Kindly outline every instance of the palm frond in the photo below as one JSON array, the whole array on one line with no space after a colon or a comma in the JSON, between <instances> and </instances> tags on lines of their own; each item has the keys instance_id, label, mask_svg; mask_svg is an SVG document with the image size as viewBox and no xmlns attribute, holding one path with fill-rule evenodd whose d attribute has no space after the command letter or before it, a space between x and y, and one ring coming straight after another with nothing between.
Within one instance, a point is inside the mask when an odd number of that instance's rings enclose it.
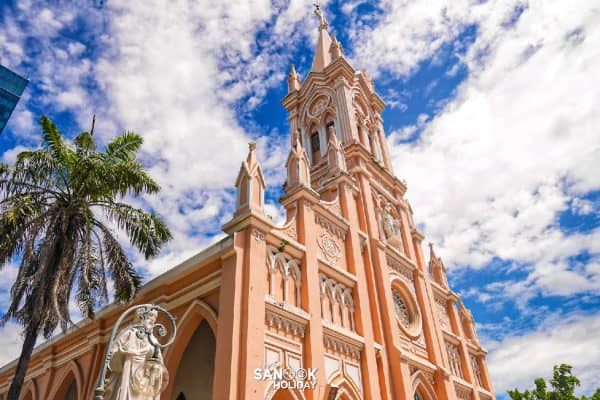
<instances>
[{"instance_id":1,"label":"palm frond","mask_svg":"<svg viewBox=\"0 0 600 400\"><path fill-rule=\"evenodd\" d=\"M102 243L104 252L106 259L105 261L110 275L115 285L115 296L116 300L123 303L131 301L137 292L141 284L141 279L137 272L129 260L120 244L107 227L102 224L96 223L95 225L101 232L103 240Z\"/></svg>"},{"instance_id":2,"label":"palm frond","mask_svg":"<svg viewBox=\"0 0 600 400\"><path fill-rule=\"evenodd\" d=\"M15 196L8 199L2 205L0 213L0 266L10 261L13 256L20 254L24 243L31 241L34 243L45 222L45 219L50 217L52 210L48 210L38 207L36 202L26 195L24 196Z\"/></svg>"},{"instance_id":3,"label":"palm frond","mask_svg":"<svg viewBox=\"0 0 600 400\"><path fill-rule=\"evenodd\" d=\"M133 160L143 144L143 140L141 136L133 132L124 132L109 143L106 148L106 155L111 158L115 158L122 161Z\"/></svg>"},{"instance_id":4,"label":"palm frond","mask_svg":"<svg viewBox=\"0 0 600 400\"><path fill-rule=\"evenodd\" d=\"M74 152L69 147L63 136L54 123L46 116L42 116L40 119L41 126L43 131L42 142L43 146L49 149L54 158L62 164L67 165L71 164L74 159Z\"/></svg>"},{"instance_id":5,"label":"palm frond","mask_svg":"<svg viewBox=\"0 0 600 400\"><path fill-rule=\"evenodd\" d=\"M74 140L78 154L86 154L92 152L96 150L96 144L93 139L92 134L88 132L83 132L77 136Z\"/></svg>"},{"instance_id":6,"label":"palm frond","mask_svg":"<svg viewBox=\"0 0 600 400\"><path fill-rule=\"evenodd\" d=\"M152 213L145 212L144 210L122 203L107 202L101 204L109 220L113 222L121 229L125 230L132 245L136 247L146 258L156 256L160 251L165 242L171 238L171 234L169 230L159 217Z\"/></svg>"}]
</instances>

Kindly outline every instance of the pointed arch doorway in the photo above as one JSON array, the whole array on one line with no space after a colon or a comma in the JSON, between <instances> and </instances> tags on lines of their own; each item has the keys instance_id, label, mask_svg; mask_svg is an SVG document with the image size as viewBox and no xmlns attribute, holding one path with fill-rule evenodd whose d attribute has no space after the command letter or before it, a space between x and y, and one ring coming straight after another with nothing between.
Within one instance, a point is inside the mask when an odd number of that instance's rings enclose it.
<instances>
[{"instance_id":1,"label":"pointed arch doorway","mask_svg":"<svg viewBox=\"0 0 600 400\"><path fill-rule=\"evenodd\" d=\"M76 383L73 379L68 387L64 397L64 400L78 400Z\"/></svg>"},{"instance_id":2,"label":"pointed arch doorway","mask_svg":"<svg viewBox=\"0 0 600 400\"><path fill-rule=\"evenodd\" d=\"M73 373L69 372L55 393L51 398L53 400L78 400L78 390L77 381Z\"/></svg>"},{"instance_id":3,"label":"pointed arch doorway","mask_svg":"<svg viewBox=\"0 0 600 400\"><path fill-rule=\"evenodd\" d=\"M184 350L175 375L173 388L171 398L184 400L212 400L216 341L215 336L210 326L206 320L202 320L190 338Z\"/></svg>"}]
</instances>

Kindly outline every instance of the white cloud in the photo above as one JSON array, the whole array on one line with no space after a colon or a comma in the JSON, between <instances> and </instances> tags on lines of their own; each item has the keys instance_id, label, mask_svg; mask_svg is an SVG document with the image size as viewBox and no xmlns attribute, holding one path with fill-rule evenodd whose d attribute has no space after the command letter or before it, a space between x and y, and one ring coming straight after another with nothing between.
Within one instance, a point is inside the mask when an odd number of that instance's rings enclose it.
<instances>
[{"instance_id":1,"label":"white cloud","mask_svg":"<svg viewBox=\"0 0 600 400\"><path fill-rule=\"evenodd\" d=\"M212 236L218 232L224 216L231 215L234 199L231 191L241 161L245 158L250 134L239 125L236 113L258 104L271 86L284 84L289 62L281 48L301 39L305 15L313 10L298 0L271 7L268 1L258 1L244 6L235 1L218 3L179 3L157 0L144 3L110 3L107 11L110 15L108 33L104 40L109 49L95 65L95 79L102 84L110 106L104 110L106 118L114 118L120 126L134 129L144 137L144 157L151 166L150 172L164 188L160 194L146 198L146 204L162 214L173 231L174 238L161 261L149 263L152 275L167 268L163 263L172 259L171 252L180 253L199 248L212 240ZM264 168L268 185L279 186L284 180L283 164L287 153L288 140L275 133L257 138L258 154ZM268 43L257 44L255 34L267 26L271 35ZM294 39L287 38L295 29L301 29ZM243 99L242 106L235 103Z\"/></svg>"},{"instance_id":2,"label":"white cloud","mask_svg":"<svg viewBox=\"0 0 600 400\"><path fill-rule=\"evenodd\" d=\"M468 25L477 24L477 38L463 59L469 71L468 77L458 89L456 98L427 123L405 128L391 135L389 141L396 172L409 183L408 195L415 207L416 219L424 223L427 236L440 245L440 253L450 265L484 266L495 257L535 265L523 289L563 295L599 289L600 279L597 271L568 268L568 258L581 252L600 253L600 228L587 233L568 234L560 230L558 215L568 209L572 199L600 188L597 172L600 168L600 144L597 133L600 117L597 109L600 104L600 48L594 44L600 40L600 11L590 2L530 2L513 25L515 10L522 2L383 2L385 13L374 28L361 27L356 37L356 58L374 72L384 70L406 75L425 57L433 56L443 43L451 42ZM424 132L416 143L401 143L417 129Z\"/></svg>"},{"instance_id":3,"label":"white cloud","mask_svg":"<svg viewBox=\"0 0 600 400\"><path fill-rule=\"evenodd\" d=\"M19 356L23 341L21 333L23 328L12 322L8 322L1 330L2 334L0 334L0 365L3 365L13 360Z\"/></svg>"},{"instance_id":4,"label":"white cloud","mask_svg":"<svg viewBox=\"0 0 600 400\"><path fill-rule=\"evenodd\" d=\"M359 19L356 23L356 30L351 35L355 44L354 53L357 66L366 67L376 78L381 70L386 69L398 74L406 75L415 69L420 61L434 55L437 50L445 43L456 37L466 25L472 22L476 15L484 10L493 9L491 5L484 5L474 1L466 0L455 0L450 2L443 0L417 1L407 1L385 0L378 6L383 10L374 25L363 23L363 15L357 15ZM506 11L512 7L511 3L492 2L497 6L494 12Z\"/></svg>"},{"instance_id":5,"label":"white cloud","mask_svg":"<svg viewBox=\"0 0 600 400\"><path fill-rule=\"evenodd\" d=\"M245 157L250 136L258 136L261 132L247 132L239 125L237 114L260 104L270 86L285 85L291 47L316 33L311 7L301 0L273 4L267 0L257 0L241 4L233 0L217 3L206 1L192 3L155 0L148 2L109 2L100 11L92 7L79 8L64 4L51 6L23 1L15 12L7 9L4 26L0 30L0 56L14 66L35 65L32 78L40 92L30 103L48 112L65 110L73 115L81 129L89 129L92 113L97 115L96 135L106 140L122 129L133 129L144 137L144 159L163 188L162 194L147 198L138 204L157 210L165 216L176 236L168 251L183 251L206 242L217 230L213 221L231 212L231 189L241 160ZM263 136L257 140L268 184L278 186L284 181L282 165L287 151L286 138L268 139ZM14 118L16 134L31 141L32 111L23 107ZM87 28L85 37L66 36L64 31L78 26ZM27 43L38 43L41 53L24 52ZM257 41L257 31L267 29L269 40ZM213 222L208 228L206 221L212 218ZM30 104L28 97L21 103Z\"/></svg>"},{"instance_id":6,"label":"white cloud","mask_svg":"<svg viewBox=\"0 0 600 400\"><path fill-rule=\"evenodd\" d=\"M600 374L600 338L596 333L600 331L600 315L593 315L587 316L579 315L566 318L556 315L544 323L535 331L522 335L513 335L507 336L500 341L486 344L491 352L488 358L488 365L496 393L500 394L516 387L522 390L533 387L533 380L539 377L549 378L552 374L552 369L554 365L565 363L574 367L573 372L582 381L581 391L588 395L594 392L598 383L597 379Z\"/></svg>"},{"instance_id":7,"label":"white cloud","mask_svg":"<svg viewBox=\"0 0 600 400\"><path fill-rule=\"evenodd\" d=\"M187 3L157 0L148 2L109 2L100 10L59 5L53 8L25 1L19 4L17 12L7 11L4 25L0 31L0 56L11 60L11 65L35 65L34 78L41 95L31 99L35 106L72 113L82 129L89 129L91 114L97 114L96 134L105 141L123 129L133 129L144 137L144 160L163 189L160 194L136 201L137 205L154 209L165 218L175 236L161 259L148 262L137 260L137 265L148 268L152 276L171 267L163 263L182 258L171 255L195 251L212 241L231 212L234 204L232 187L241 160L245 158L248 141L259 132L248 133L239 125L237 114L260 103L270 87L284 84L289 64L289 51L281 51L315 34L313 10L300 0L273 4L266 0L258 0L242 4L236 1ZM288 145L284 134L282 138L256 137L268 185L279 186L284 180L283 164ZM31 140L32 111L25 109L13 117L20 127L26 127L29 137L22 128L15 131L19 136ZM63 35L69 24L86 26L94 41L91 45L85 41L90 38ZM42 53L29 60L31 54L23 52L29 42L39 43ZM257 42L256 32L264 29L269 31L269 41ZM18 146L3 156L11 160L22 147ZM24 98L22 104L29 104L29 98Z\"/></svg>"},{"instance_id":8,"label":"white cloud","mask_svg":"<svg viewBox=\"0 0 600 400\"><path fill-rule=\"evenodd\" d=\"M366 2L362 0L356 0L354 1L347 1L343 3L341 7L341 11L345 14L349 14L353 12L357 7Z\"/></svg>"},{"instance_id":9,"label":"white cloud","mask_svg":"<svg viewBox=\"0 0 600 400\"><path fill-rule=\"evenodd\" d=\"M282 225L285 221L285 210L279 204L265 203L265 212L270 219L277 225Z\"/></svg>"},{"instance_id":10,"label":"white cloud","mask_svg":"<svg viewBox=\"0 0 600 400\"><path fill-rule=\"evenodd\" d=\"M1 159L3 163L13 164L15 162L18 155L20 152L31 150L31 149L25 146L21 145L18 145L13 148L5 151L2 155Z\"/></svg>"},{"instance_id":11,"label":"white cloud","mask_svg":"<svg viewBox=\"0 0 600 400\"><path fill-rule=\"evenodd\" d=\"M383 98L386 103L387 107L391 109L396 109L400 112L404 112L408 107L407 103L408 99L406 98L407 94L405 91L399 93L396 89L392 88L383 94Z\"/></svg>"},{"instance_id":12,"label":"white cloud","mask_svg":"<svg viewBox=\"0 0 600 400\"><path fill-rule=\"evenodd\" d=\"M85 46L63 32L78 24L83 25L82 32L90 28L89 21L99 18L94 7L75 8L65 3L57 4L51 9L47 3L25 1L18 2L16 10L12 10L8 5L2 7L3 25L0 29L0 57L5 65L28 78L30 82L11 118L12 133L19 139L38 142L39 138L34 132L33 118L39 113L52 114L57 111L70 111L78 123L87 127L94 109L101 107L103 100L102 93L88 94L88 86L93 77L93 63L83 51ZM35 96L30 94L35 91Z\"/></svg>"},{"instance_id":13,"label":"white cloud","mask_svg":"<svg viewBox=\"0 0 600 400\"><path fill-rule=\"evenodd\" d=\"M582 199L577 197L572 200L571 207L573 211L576 215L588 215L593 213L596 207L593 201Z\"/></svg>"},{"instance_id":14,"label":"white cloud","mask_svg":"<svg viewBox=\"0 0 600 400\"><path fill-rule=\"evenodd\" d=\"M18 271L18 266L11 262L3 266L0 270L0 293L3 293L0 297L0 310L6 310L10 303L10 299L8 294L16 278Z\"/></svg>"}]
</instances>

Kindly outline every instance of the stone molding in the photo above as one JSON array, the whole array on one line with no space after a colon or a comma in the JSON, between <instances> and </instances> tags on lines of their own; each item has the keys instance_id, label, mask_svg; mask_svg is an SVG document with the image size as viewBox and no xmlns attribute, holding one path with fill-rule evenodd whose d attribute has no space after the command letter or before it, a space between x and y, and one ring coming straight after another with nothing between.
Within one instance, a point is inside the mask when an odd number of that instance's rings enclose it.
<instances>
[{"instance_id":1,"label":"stone molding","mask_svg":"<svg viewBox=\"0 0 600 400\"><path fill-rule=\"evenodd\" d=\"M458 399L463 400L472 400L473 396L473 392L472 389L467 386L465 386L455 381L454 384L455 389Z\"/></svg>"},{"instance_id":2,"label":"stone molding","mask_svg":"<svg viewBox=\"0 0 600 400\"><path fill-rule=\"evenodd\" d=\"M265 315L265 319L268 326L272 328L276 328L278 330L283 330L285 333L290 334L304 338L306 329L306 325L302 325L296 321L289 319L281 315L271 311L266 311Z\"/></svg>"},{"instance_id":3,"label":"stone molding","mask_svg":"<svg viewBox=\"0 0 600 400\"><path fill-rule=\"evenodd\" d=\"M393 271L397 273L402 279L411 284L414 289L414 269L396 260L388 255L386 255L386 259L388 267Z\"/></svg>"},{"instance_id":4,"label":"stone molding","mask_svg":"<svg viewBox=\"0 0 600 400\"><path fill-rule=\"evenodd\" d=\"M341 334L340 332L329 329L324 329L323 335L323 339L325 347L328 350L341 353L355 360L360 360L361 354L364 347L364 343L345 335Z\"/></svg>"},{"instance_id":5,"label":"stone molding","mask_svg":"<svg viewBox=\"0 0 600 400\"><path fill-rule=\"evenodd\" d=\"M281 331L299 338L304 338L308 323L309 315L301 309L295 307L291 307L279 302L272 298L265 298L265 322L268 327Z\"/></svg>"},{"instance_id":6,"label":"stone molding","mask_svg":"<svg viewBox=\"0 0 600 400\"><path fill-rule=\"evenodd\" d=\"M332 220L316 212L315 213L315 222L322 227L327 231L333 235L338 236L341 240L345 240L348 231L348 227L332 221Z\"/></svg>"}]
</instances>

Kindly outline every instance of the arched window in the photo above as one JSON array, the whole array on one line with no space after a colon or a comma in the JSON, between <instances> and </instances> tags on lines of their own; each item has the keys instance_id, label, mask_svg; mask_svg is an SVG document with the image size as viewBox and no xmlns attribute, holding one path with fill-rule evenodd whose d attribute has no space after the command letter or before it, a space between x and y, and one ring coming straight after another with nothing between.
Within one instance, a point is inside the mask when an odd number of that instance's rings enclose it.
<instances>
[{"instance_id":1,"label":"arched window","mask_svg":"<svg viewBox=\"0 0 600 400\"><path fill-rule=\"evenodd\" d=\"M310 144L312 164L315 165L320 161L321 157L320 142L320 138L318 130L316 130L310 134Z\"/></svg>"},{"instance_id":2,"label":"arched window","mask_svg":"<svg viewBox=\"0 0 600 400\"><path fill-rule=\"evenodd\" d=\"M446 341L446 348L449 362L450 366L450 370L452 374L461 378L464 378L462 370L461 359L461 355L460 350L458 345L450 342Z\"/></svg>"},{"instance_id":3,"label":"arched window","mask_svg":"<svg viewBox=\"0 0 600 400\"><path fill-rule=\"evenodd\" d=\"M381 144L379 138L378 132L374 131L371 135L371 141L373 149L372 151L374 156L375 156L376 160L380 161L383 159L382 154Z\"/></svg>"}]
</instances>

